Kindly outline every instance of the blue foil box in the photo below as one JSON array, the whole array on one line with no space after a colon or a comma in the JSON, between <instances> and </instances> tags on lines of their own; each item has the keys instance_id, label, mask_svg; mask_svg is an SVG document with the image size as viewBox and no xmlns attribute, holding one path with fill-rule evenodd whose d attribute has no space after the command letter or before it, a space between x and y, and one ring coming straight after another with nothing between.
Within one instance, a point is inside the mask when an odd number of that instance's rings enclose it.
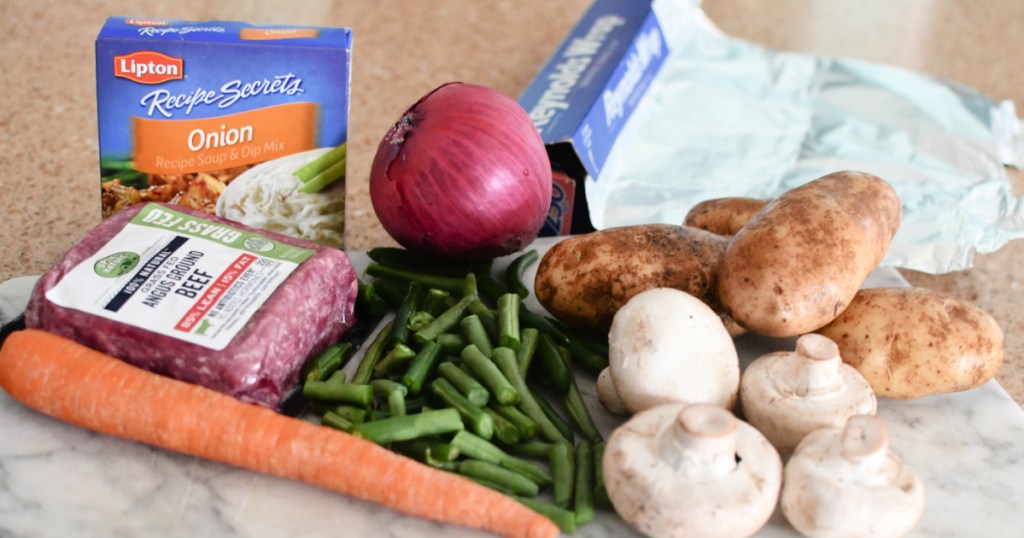
<instances>
[{"instance_id":1,"label":"blue foil box","mask_svg":"<svg viewBox=\"0 0 1024 538\"><path fill-rule=\"evenodd\" d=\"M621 130L644 95L669 53L670 33L676 30L663 23L671 10L656 10L660 0L596 0L578 22L520 97L519 102L527 111L541 135L556 173L551 211L540 235L560 235L593 231L587 211L584 181L587 177L597 178Z\"/></svg>"},{"instance_id":2,"label":"blue foil box","mask_svg":"<svg viewBox=\"0 0 1024 538\"><path fill-rule=\"evenodd\" d=\"M195 22L170 19L109 17L96 39L96 77L102 207L104 218L131 204L149 201L168 201L211 212L219 191L242 171L259 163L317 147L334 147L346 142L348 136L352 34L351 29L307 26L262 25L228 21Z\"/></svg>"}]
</instances>

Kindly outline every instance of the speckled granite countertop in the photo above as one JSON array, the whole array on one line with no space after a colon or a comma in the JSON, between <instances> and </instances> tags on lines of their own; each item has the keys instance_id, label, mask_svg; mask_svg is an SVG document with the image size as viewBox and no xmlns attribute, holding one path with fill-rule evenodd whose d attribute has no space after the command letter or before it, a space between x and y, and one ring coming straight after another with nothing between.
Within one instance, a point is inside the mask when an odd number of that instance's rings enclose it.
<instances>
[{"instance_id":1,"label":"speckled granite countertop","mask_svg":"<svg viewBox=\"0 0 1024 538\"><path fill-rule=\"evenodd\" d=\"M0 31L0 68L5 76L0 101L0 209L7 219L0 236L0 280L42 272L99 219L94 56L93 39L108 14L353 27L355 42L349 150L347 240L349 248L360 249L391 243L370 208L366 178L377 141L406 105L442 82L460 80L485 84L517 97L590 2L586 0L535 2L451 0L423 2L353 0L296 2L270 1L208 3L195 0L98 1L63 5L60 9L28 0L4 0ZM850 57L891 64L951 79L974 87L998 99L1012 99L1024 111L1024 57L1018 53L1024 46L1024 4L1011 0L870 0L853 5L825 1L785 0L770 3L747 0L705 0L704 10L726 33L780 49ZM1024 405L1024 331L1016 312L1024 297L1024 241L1017 240L997 252L978 256L974 269L946 275L904 274L912 284L942 289L978 303L998 319L1006 334L1006 363L997 378L1018 403ZM1017 194L1024 194L1024 182L1015 176Z\"/></svg>"}]
</instances>

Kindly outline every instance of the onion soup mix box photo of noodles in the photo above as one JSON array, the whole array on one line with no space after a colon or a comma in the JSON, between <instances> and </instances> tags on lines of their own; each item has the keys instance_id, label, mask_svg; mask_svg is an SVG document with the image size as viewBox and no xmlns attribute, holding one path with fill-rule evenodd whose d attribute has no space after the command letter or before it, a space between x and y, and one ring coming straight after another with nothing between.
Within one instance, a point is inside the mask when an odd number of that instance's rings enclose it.
<instances>
[{"instance_id":1,"label":"onion soup mix box photo of noodles","mask_svg":"<svg viewBox=\"0 0 1024 538\"><path fill-rule=\"evenodd\" d=\"M96 71L102 211L104 219L133 204L148 202L168 202L215 214L218 198L237 176L260 164L320 148L334 148L347 142L352 34L348 28L266 26L224 21L190 22L177 20L110 17L96 39Z\"/></svg>"}]
</instances>

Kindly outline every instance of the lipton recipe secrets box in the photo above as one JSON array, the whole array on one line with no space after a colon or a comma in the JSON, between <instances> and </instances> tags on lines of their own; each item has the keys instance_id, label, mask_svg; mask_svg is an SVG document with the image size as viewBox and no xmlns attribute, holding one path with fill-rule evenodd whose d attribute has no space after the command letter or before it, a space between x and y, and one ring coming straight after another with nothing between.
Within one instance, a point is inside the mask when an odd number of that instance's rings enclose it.
<instances>
[{"instance_id":1,"label":"lipton recipe secrets box","mask_svg":"<svg viewBox=\"0 0 1024 538\"><path fill-rule=\"evenodd\" d=\"M190 22L176 20L110 17L96 40L97 98L103 217L107 217L130 204L153 201L170 202L214 213L218 197L235 178L256 165L311 150L339 146L347 141L352 34L349 28L266 26L224 21Z\"/></svg>"}]
</instances>

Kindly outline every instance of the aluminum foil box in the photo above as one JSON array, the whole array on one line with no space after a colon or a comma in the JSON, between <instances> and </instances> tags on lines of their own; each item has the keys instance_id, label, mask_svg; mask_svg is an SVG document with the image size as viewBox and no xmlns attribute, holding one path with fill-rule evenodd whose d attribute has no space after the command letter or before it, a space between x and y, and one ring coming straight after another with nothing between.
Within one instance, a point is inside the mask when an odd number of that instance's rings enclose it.
<instances>
[{"instance_id":1,"label":"aluminum foil box","mask_svg":"<svg viewBox=\"0 0 1024 538\"><path fill-rule=\"evenodd\" d=\"M590 231L594 229L589 219L584 188L585 177L597 177L622 128L648 89L674 44L685 38L685 28L674 15L682 0L595 0L520 97L519 102L529 113L547 147L555 174L551 209L541 235L560 235Z\"/></svg>"},{"instance_id":2,"label":"aluminum foil box","mask_svg":"<svg viewBox=\"0 0 1024 538\"><path fill-rule=\"evenodd\" d=\"M335 147L347 141L352 33L345 28L266 26L224 21L192 22L178 20L110 17L96 39L96 71L102 211L105 218L134 203L154 201L174 203L212 213L219 194L232 179L256 164L318 147Z\"/></svg>"}]
</instances>

